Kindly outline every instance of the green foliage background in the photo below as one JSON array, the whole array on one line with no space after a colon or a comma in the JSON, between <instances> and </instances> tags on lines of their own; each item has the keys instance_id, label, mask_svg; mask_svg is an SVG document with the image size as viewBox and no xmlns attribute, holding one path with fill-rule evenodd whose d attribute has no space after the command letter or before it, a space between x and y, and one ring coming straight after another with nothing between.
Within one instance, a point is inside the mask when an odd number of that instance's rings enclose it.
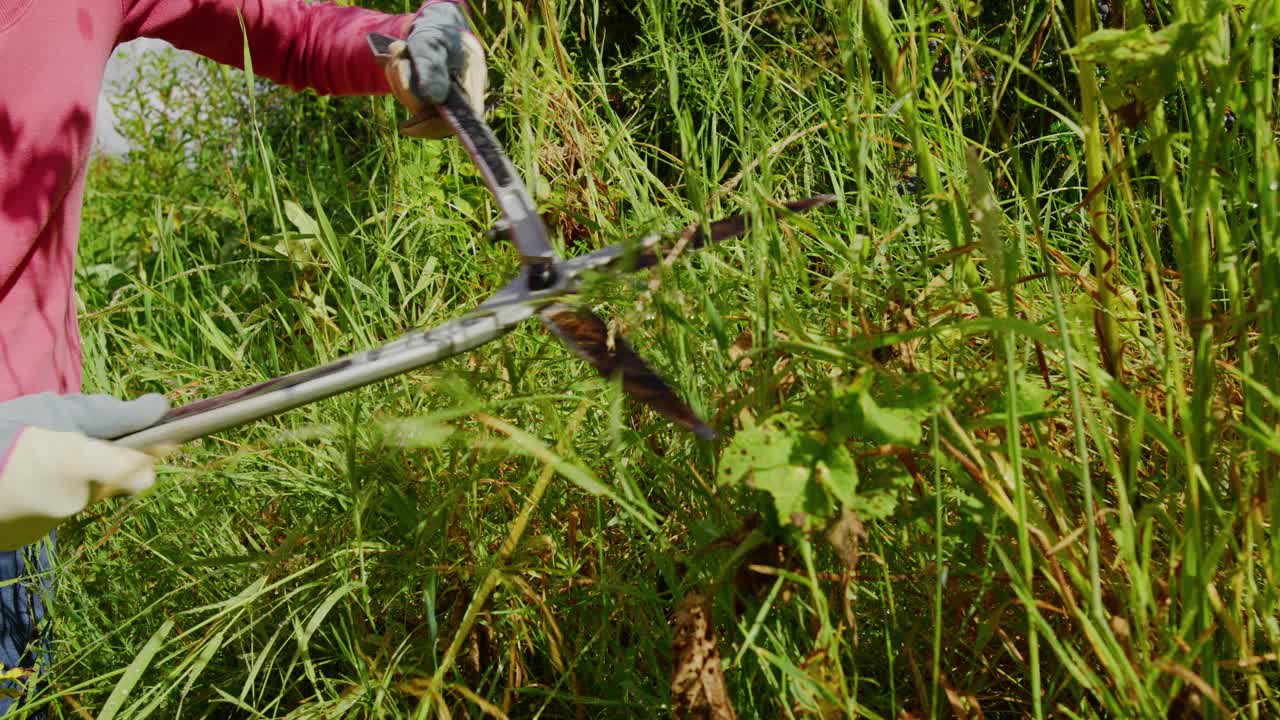
<instances>
[{"instance_id":1,"label":"green foliage background","mask_svg":"<svg viewBox=\"0 0 1280 720\"><path fill-rule=\"evenodd\" d=\"M1274 86L1280 11L1273 0L1078 3L644 0L638 3L478 0L477 28L490 48L495 125L567 254L780 199L834 191L839 207L804 218L762 217L749 236L641 279L602 279L584 300L604 312L724 435L707 447L629 402L532 325L474 354L207 440L167 459L157 491L79 518L62 534L57 663L36 698L66 717L85 709L96 717L637 717L671 713L671 612L692 591L710 596L730 695L740 717L1269 716L1277 712L1277 416L1280 276ZM511 249L482 239L496 212L456 142L420 143L395 136L399 112L388 98L316 98L202 63L193 74L146 66L138 81L159 89L170 116L129 100L120 107L133 155L95 163L85 214L80 277L88 387L127 395L161 389L183 403L339 356L464 311L500 285L516 267Z\"/></svg>"}]
</instances>

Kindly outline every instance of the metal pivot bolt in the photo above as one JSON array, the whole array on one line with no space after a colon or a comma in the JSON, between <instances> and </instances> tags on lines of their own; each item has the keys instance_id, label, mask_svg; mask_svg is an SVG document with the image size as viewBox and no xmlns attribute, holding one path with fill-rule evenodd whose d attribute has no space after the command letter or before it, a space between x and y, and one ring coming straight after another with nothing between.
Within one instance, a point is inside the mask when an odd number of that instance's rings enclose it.
<instances>
[{"instance_id":1,"label":"metal pivot bolt","mask_svg":"<svg viewBox=\"0 0 1280 720\"><path fill-rule=\"evenodd\" d=\"M549 262L538 262L528 264L529 278L529 290L535 292L547 289L555 285L557 278L553 265Z\"/></svg>"}]
</instances>

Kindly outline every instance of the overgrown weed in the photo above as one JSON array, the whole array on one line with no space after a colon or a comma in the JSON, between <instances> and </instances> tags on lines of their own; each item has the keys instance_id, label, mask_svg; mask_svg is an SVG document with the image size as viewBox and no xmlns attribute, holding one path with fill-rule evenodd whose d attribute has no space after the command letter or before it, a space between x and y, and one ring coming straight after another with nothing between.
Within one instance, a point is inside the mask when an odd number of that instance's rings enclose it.
<instances>
[{"instance_id":1,"label":"overgrown weed","mask_svg":"<svg viewBox=\"0 0 1280 720\"><path fill-rule=\"evenodd\" d=\"M709 449L632 404L533 326L465 358L317 404L190 447L166 466L160 491L84 518L63 532L57 622L60 658L39 696L60 712L111 716L630 717L669 713L673 613L694 592L708 597L730 702L740 717L1269 716L1277 707L1276 535L1277 260L1274 116L1276 2L1079 4L645 2L632 8L592 2L483 4L499 105L492 120L569 254L775 199L836 191L839 211L804 218L764 217L749 236L641 279L601 282L590 297L725 436ZM80 278L89 387L130 394L160 388L185 401L319 362L463 312L515 270L512 250L481 239L495 212L456 143L419 144L395 137L391 101L296 98L259 83L251 124L242 75L201 66L210 116L133 114L125 133L141 148L130 162L97 165L87 206Z\"/></svg>"}]
</instances>

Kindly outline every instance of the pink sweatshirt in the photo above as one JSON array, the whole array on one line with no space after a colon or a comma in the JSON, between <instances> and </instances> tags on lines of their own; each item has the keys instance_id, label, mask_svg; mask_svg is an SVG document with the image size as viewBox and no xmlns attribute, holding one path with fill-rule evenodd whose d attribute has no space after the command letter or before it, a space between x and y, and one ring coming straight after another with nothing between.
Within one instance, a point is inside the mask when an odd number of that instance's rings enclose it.
<instances>
[{"instance_id":1,"label":"pink sweatshirt","mask_svg":"<svg viewBox=\"0 0 1280 720\"><path fill-rule=\"evenodd\" d=\"M83 196L98 97L108 57L117 44L139 37L153 37L239 68L242 64L245 29L256 74L294 88L311 88L322 94L380 94L390 91L365 42L369 31L405 38L412 18L331 4L309 4L301 0L0 0L0 401L42 391L79 392L81 383L81 355L73 286L73 278Z\"/></svg>"}]
</instances>

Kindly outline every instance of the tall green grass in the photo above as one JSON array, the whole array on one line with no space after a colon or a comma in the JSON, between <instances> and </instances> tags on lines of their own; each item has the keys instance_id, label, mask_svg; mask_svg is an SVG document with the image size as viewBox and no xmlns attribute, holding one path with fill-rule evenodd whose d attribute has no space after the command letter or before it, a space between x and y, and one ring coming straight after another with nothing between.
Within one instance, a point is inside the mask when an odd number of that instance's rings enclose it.
<instances>
[{"instance_id":1,"label":"tall green grass","mask_svg":"<svg viewBox=\"0 0 1280 720\"><path fill-rule=\"evenodd\" d=\"M749 235L637 279L603 278L586 294L725 436L709 448L634 405L532 324L473 354L191 445L165 463L155 492L80 517L61 534L56 663L35 698L63 717L651 717L670 713L671 611L688 592L709 592L731 700L742 717L1197 717L1269 717L1278 711L1277 399L1280 395L1274 91L1277 3L1138 2L1065 4L690 1L477 3L498 102L492 120L567 255L780 199L836 191L838 208L801 219L761 214ZM181 403L337 357L462 313L504 283L517 266L513 250L481 238L497 212L457 144L399 139L391 100L298 97L256 81L250 108L243 73L205 65L178 81L161 66L141 73L176 108L200 101L205 115L122 111L135 156L93 168L79 275L88 387L127 395L161 389ZM770 468L755 466L756 489L724 478L737 435L787 443L828 463L851 457L853 482L795 528ZM819 494L821 472L795 457L790 481Z\"/></svg>"}]
</instances>

